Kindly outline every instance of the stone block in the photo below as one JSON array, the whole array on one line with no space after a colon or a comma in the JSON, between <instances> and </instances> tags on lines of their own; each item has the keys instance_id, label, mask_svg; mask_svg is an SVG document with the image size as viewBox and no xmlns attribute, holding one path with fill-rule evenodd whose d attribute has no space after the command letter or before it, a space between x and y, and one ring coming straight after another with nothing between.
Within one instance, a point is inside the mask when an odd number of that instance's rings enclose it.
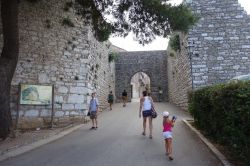
<instances>
[{"instance_id":1,"label":"stone block","mask_svg":"<svg viewBox=\"0 0 250 166\"><path fill-rule=\"evenodd\" d=\"M83 103L84 99L84 95L72 94L73 95L69 95L68 102L69 103L79 103L77 104Z\"/></svg>"},{"instance_id":2,"label":"stone block","mask_svg":"<svg viewBox=\"0 0 250 166\"><path fill-rule=\"evenodd\" d=\"M70 52L66 51L64 52L64 56L70 57L72 54Z\"/></svg>"},{"instance_id":3,"label":"stone block","mask_svg":"<svg viewBox=\"0 0 250 166\"><path fill-rule=\"evenodd\" d=\"M51 81L55 82L57 79L56 77L51 77Z\"/></svg>"},{"instance_id":4,"label":"stone block","mask_svg":"<svg viewBox=\"0 0 250 166\"><path fill-rule=\"evenodd\" d=\"M250 49L250 45L242 45L241 47L244 49Z\"/></svg>"},{"instance_id":5,"label":"stone block","mask_svg":"<svg viewBox=\"0 0 250 166\"><path fill-rule=\"evenodd\" d=\"M62 104L62 110L73 110L74 108L74 104Z\"/></svg>"},{"instance_id":6,"label":"stone block","mask_svg":"<svg viewBox=\"0 0 250 166\"><path fill-rule=\"evenodd\" d=\"M64 116L64 112L62 111L56 111L55 113L55 117L63 117Z\"/></svg>"},{"instance_id":7,"label":"stone block","mask_svg":"<svg viewBox=\"0 0 250 166\"><path fill-rule=\"evenodd\" d=\"M46 117L51 116L51 111L53 111L48 109L44 109L40 111L40 117Z\"/></svg>"},{"instance_id":8,"label":"stone block","mask_svg":"<svg viewBox=\"0 0 250 166\"><path fill-rule=\"evenodd\" d=\"M20 110L19 111L19 117L24 117L25 113L24 111Z\"/></svg>"},{"instance_id":9,"label":"stone block","mask_svg":"<svg viewBox=\"0 0 250 166\"><path fill-rule=\"evenodd\" d=\"M70 87L70 93L81 94L87 94L88 93L88 89L85 87Z\"/></svg>"},{"instance_id":10,"label":"stone block","mask_svg":"<svg viewBox=\"0 0 250 166\"><path fill-rule=\"evenodd\" d=\"M39 111L37 110L28 110L26 111L25 112L25 117L38 117L39 115Z\"/></svg>"},{"instance_id":11,"label":"stone block","mask_svg":"<svg viewBox=\"0 0 250 166\"><path fill-rule=\"evenodd\" d=\"M211 40L209 41L213 40L213 37L204 37L204 40Z\"/></svg>"},{"instance_id":12,"label":"stone block","mask_svg":"<svg viewBox=\"0 0 250 166\"><path fill-rule=\"evenodd\" d=\"M77 86L80 87L85 87L86 85L86 83L77 83Z\"/></svg>"},{"instance_id":13,"label":"stone block","mask_svg":"<svg viewBox=\"0 0 250 166\"><path fill-rule=\"evenodd\" d=\"M68 93L68 88L64 86L59 86L58 91L59 93L63 93L64 94Z\"/></svg>"},{"instance_id":14,"label":"stone block","mask_svg":"<svg viewBox=\"0 0 250 166\"><path fill-rule=\"evenodd\" d=\"M38 74L38 82L42 84L45 83L50 83L50 80L48 75L44 73L40 73L42 74Z\"/></svg>"},{"instance_id":15,"label":"stone block","mask_svg":"<svg viewBox=\"0 0 250 166\"><path fill-rule=\"evenodd\" d=\"M55 103L63 103L64 102L63 97L64 96L60 96L56 95L54 101L55 99Z\"/></svg>"},{"instance_id":16,"label":"stone block","mask_svg":"<svg viewBox=\"0 0 250 166\"><path fill-rule=\"evenodd\" d=\"M240 65L235 65L234 64L233 69L238 70L240 67Z\"/></svg>"},{"instance_id":17,"label":"stone block","mask_svg":"<svg viewBox=\"0 0 250 166\"><path fill-rule=\"evenodd\" d=\"M224 57L217 57L217 60L224 60Z\"/></svg>"},{"instance_id":18,"label":"stone block","mask_svg":"<svg viewBox=\"0 0 250 166\"><path fill-rule=\"evenodd\" d=\"M87 109L88 108L87 104L75 104L75 109Z\"/></svg>"},{"instance_id":19,"label":"stone block","mask_svg":"<svg viewBox=\"0 0 250 166\"><path fill-rule=\"evenodd\" d=\"M51 66L51 70L53 71L57 71L59 69L55 66Z\"/></svg>"},{"instance_id":20,"label":"stone block","mask_svg":"<svg viewBox=\"0 0 250 166\"><path fill-rule=\"evenodd\" d=\"M239 40L239 37L230 37L230 40Z\"/></svg>"},{"instance_id":21,"label":"stone block","mask_svg":"<svg viewBox=\"0 0 250 166\"><path fill-rule=\"evenodd\" d=\"M75 111L71 111L70 114L70 116L75 116L80 115L80 113Z\"/></svg>"},{"instance_id":22,"label":"stone block","mask_svg":"<svg viewBox=\"0 0 250 166\"><path fill-rule=\"evenodd\" d=\"M57 109L62 109L62 104L60 102L59 104L55 103L54 104L54 108Z\"/></svg>"},{"instance_id":23,"label":"stone block","mask_svg":"<svg viewBox=\"0 0 250 166\"><path fill-rule=\"evenodd\" d=\"M214 40L223 40L225 38L221 37L215 37Z\"/></svg>"}]
</instances>

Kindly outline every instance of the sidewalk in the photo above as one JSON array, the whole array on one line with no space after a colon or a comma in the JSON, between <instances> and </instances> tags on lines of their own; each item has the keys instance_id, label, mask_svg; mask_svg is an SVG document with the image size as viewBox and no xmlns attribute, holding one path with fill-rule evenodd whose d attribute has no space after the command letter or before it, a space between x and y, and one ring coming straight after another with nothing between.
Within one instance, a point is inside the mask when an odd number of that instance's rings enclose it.
<instances>
[{"instance_id":1,"label":"sidewalk","mask_svg":"<svg viewBox=\"0 0 250 166\"><path fill-rule=\"evenodd\" d=\"M4 160L8 158L13 157L28 151L34 149L47 143L51 142L60 138L87 124L79 123L77 124L71 124L65 127L48 129L43 129L31 130L23 132L17 132L16 136L15 138L11 138L9 137L2 141L0 141L0 161Z\"/></svg>"}]
</instances>

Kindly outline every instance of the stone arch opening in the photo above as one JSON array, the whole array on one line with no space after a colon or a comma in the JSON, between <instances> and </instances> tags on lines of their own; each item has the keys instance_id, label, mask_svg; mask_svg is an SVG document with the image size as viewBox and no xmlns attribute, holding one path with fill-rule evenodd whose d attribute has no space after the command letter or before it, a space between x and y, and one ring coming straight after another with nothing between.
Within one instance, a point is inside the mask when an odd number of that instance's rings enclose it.
<instances>
[{"instance_id":1,"label":"stone arch opening","mask_svg":"<svg viewBox=\"0 0 250 166\"><path fill-rule=\"evenodd\" d=\"M130 84L131 86L131 99L134 99L135 100L140 98L142 94L142 92L146 90L146 91L150 92L151 91L150 78L145 72L138 72L134 74L131 78Z\"/></svg>"}]
</instances>

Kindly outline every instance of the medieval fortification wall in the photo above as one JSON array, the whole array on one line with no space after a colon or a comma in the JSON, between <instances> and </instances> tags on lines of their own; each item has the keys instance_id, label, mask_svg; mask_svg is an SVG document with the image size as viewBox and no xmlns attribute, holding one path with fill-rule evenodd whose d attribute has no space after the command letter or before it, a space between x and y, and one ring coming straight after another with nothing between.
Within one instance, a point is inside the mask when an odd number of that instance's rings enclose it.
<instances>
[{"instance_id":1,"label":"medieval fortification wall","mask_svg":"<svg viewBox=\"0 0 250 166\"><path fill-rule=\"evenodd\" d=\"M94 37L89 24L84 23L83 19L79 16L74 8L67 4L68 1L64 0L59 1L55 0L44 0L33 3L25 1L21 1L19 5L19 21L20 43L19 60L14 77L12 81L11 108L14 120L16 118L19 90L19 84L49 85L54 85L55 110L54 115L55 124L69 122L78 118L84 110L88 109L88 105L90 98L90 94L95 91L99 99L102 108L105 109L107 106L107 97L109 90L114 90L114 64L108 62L108 55L110 51L110 42L99 43ZM43 127L50 121L51 111L51 105L20 105L19 110L19 127L26 128ZM68 9L65 9L67 5Z\"/></svg>"}]
</instances>

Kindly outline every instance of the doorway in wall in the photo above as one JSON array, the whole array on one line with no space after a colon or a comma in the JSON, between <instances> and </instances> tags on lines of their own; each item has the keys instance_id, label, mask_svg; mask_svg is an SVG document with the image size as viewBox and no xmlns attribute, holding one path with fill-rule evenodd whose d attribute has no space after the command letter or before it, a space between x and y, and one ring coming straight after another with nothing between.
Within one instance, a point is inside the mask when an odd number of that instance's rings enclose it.
<instances>
[{"instance_id":1,"label":"doorway in wall","mask_svg":"<svg viewBox=\"0 0 250 166\"><path fill-rule=\"evenodd\" d=\"M132 101L139 101L140 97L142 96L142 92L146 90L146 91L150 92L150 78L146 73L142 72L138 72L132 76L131 81L131 97Z\"/></svg>"}]
</instances>

